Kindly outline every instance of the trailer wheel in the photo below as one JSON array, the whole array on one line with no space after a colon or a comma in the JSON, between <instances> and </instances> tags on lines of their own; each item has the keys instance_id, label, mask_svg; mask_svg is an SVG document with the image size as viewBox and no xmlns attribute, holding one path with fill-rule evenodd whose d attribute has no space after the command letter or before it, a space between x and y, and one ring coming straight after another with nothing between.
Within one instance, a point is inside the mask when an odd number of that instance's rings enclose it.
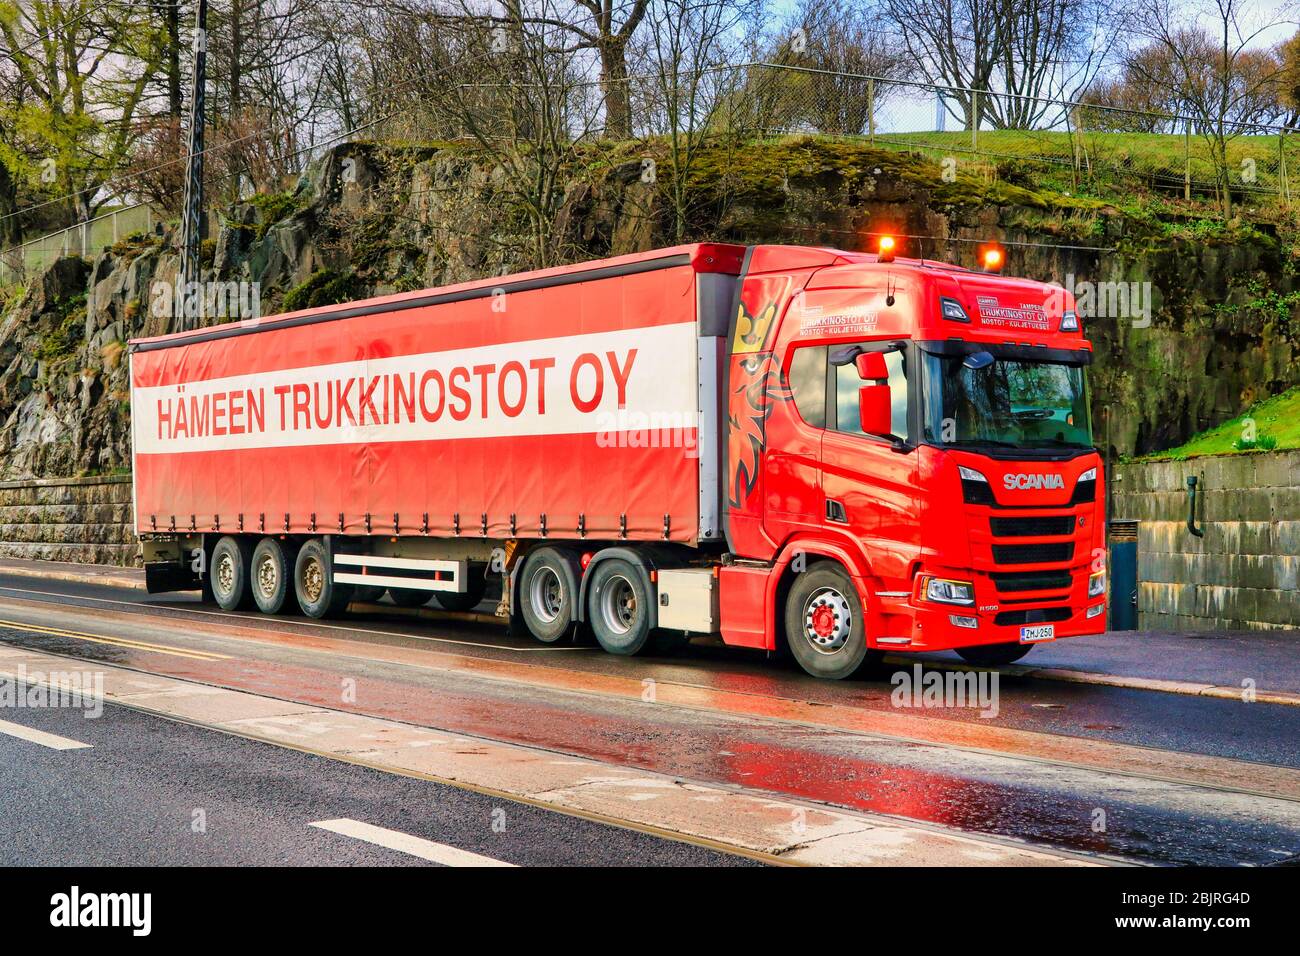
<instances>
[{"instance_id":1,"label":"trailer wheel","mask_svg":"<svg viewBox=\"0 0 1300 956\"><path fill-rule=\"evenodd\" d=\"M434 600L445 610L455 612L468 612L474 610L484 599L487 588L486 568L481 565L470 565L467 572L467 588L465 592L433 592Z\"/></svg>"},{"instance_id":2,"label":"trailer wheel","mask_svg":"<svg viewBox=\"0 0 1300 956\"><path fill-rule=\"evenodd\" d=\"M588 588L587 619L598 642L607 652L622 656L629 656L641 653L650 642L650 595L642 576L632 564L622 558L612 558L597 565Z\"/></svg>"},{"instance_id":3,"label":"trailer wheel","mask_svg":"<svg viewBox=\"0 0 1300 956\"><path fill-rule=\"evenodd\" d=\"M299 551L295 562L294 583L296 596L303 613L312 618L332 617L342 613L352 598L353 588L349 585L336 584L333 580L331 562L323 541L313 537L303 544Z\"/></svg>"},{"instance_id":4,"label":"trailer wheel","mask_svg":"<svg viewBox=\"0 0 1300 956\"><path fill-rule=\"evenodd\" d=\"M297 610L291 599L295 550L287 543L272 537L264 537L253 549L251 564L250 585L254 600L259 610L268 615Z\"/></svg>"},{"instance_id":5,"label":"trailer wheel","mask_svg":"<svg viewBox=\"0 0 1300 956\"><path fill-rule=\"evenodd\" d=\"M1024 657L1033 648L1033 644L1003 643L999 644L967 647L957 649L957 654L970 664L978 666L996 666L1012 663Z\"/></svg>"},{"instance_id":6,"label":"trailer wheel","mask_svg":"<svg viewBox=\"0 0 1300 956\"><path fill-rule=\"evenodd\" d=\"M838 564L822 561L797 575L786 599L785 628L788 648L803 669L812 676L830 679L842 679L854 676L879 660L884 655L868 650L864 615L856 587L849 576Z\"/></svg>"},{"instance_id":7,"label":"trailer wheel","mask_svg":"<svg viewBox=\"0 0 1300 956\"><path fill-rule=\"evenodd\" d=\"M249 584L249 571L251 564L251 545L246 541L225 535L217 543L213 550L209 567L209 577L213 598L221 609L230 611L249 608L252 596Z\"/></svg>"},{"instance_id":8,"label":"trailer wheel","mask_svg":"<svg viewBox=\"0 0 1300 956\"><path fill-rule=\"evenodd\" d=\"M364 585L353 585L352 601L363 603L376 603L381 600L384 594L387 589L382 586Z\"/></svg>"},{"instance_id":9,"label":"trailer wheel","mask_svg":"<svg viewBox=\"0 0 1300 956\"><path fill-rule=\"evenodd\" d=\"M406 588L389 588L388 593L394 604L399 607L410 608L416 608L422 606L428 602L431 592L423 590Z\"/></svg>"}]
</instances>

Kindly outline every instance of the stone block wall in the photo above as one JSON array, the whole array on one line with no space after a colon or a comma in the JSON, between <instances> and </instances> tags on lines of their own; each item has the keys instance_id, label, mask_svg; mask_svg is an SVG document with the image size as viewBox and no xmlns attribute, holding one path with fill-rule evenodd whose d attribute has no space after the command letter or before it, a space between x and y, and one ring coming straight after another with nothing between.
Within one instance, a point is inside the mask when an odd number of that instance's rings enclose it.
<instances>
[{"instance_id":1,"label":"stone block wall","mask_svg":"<svg viewBox=\"0 0 1300 956\"><path fill-rule=\"evenodd\" d=\"M21 558L128 566L139 564L139 547L132 529L132 477L124 476L41 479L0 482L0 557Z\"/></svg>"},{"instance_id":2,"label":"stone block wall","mask_svg":"<svg viewBox=\"0 0 1300 956\"><path fill-rule=\"evenodd\" d=\"M1138 520L1138 594L1139 626L1145 629L1217 628L1222 629L1300 628L1300 450L1193 458L1183 461L1134 462L1115 466L1111 489L1111 518ZM1187 530L1188 501L1186 479L1193 474L1198 480L1197 526L1205 532L1198 538Z\"/></svg>"}]
</instances>

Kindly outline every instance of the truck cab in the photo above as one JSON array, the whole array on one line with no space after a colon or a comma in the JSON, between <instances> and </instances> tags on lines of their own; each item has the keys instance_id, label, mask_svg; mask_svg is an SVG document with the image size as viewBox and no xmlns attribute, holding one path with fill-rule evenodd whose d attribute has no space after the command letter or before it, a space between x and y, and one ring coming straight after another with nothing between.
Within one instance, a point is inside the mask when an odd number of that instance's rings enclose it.
<instances>
[{"instance_id":1,"label":"truck cab","mask_svg":"<svg viewBox=\"0 0 1300 956\"><path fill-rule=\"evenodd\" d=\"M773 647L779 632L803 667L818 676L845 677L884 652L955 650L974 663L993 664L1016 660L1038 643L1105 629L1104 475L1092 437L1086 372L1092 356L1070 293L1054 285L966 270L937 262L825 250L822 261L809 261L814 251L756 247L742 280L726 386L729 415L727 533L736 560L721 573L724 639ZM750 561L770 566L762 625L737 605L756 596L757 581L746 579Z\"/></svg>"}]
</instances>

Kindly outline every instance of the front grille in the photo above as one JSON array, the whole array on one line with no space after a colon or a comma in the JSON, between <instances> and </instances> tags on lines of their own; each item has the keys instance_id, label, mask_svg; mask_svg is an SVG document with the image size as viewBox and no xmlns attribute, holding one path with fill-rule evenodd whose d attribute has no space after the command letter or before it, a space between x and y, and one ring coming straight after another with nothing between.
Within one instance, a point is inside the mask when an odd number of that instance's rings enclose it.
<instances>
[{"instance_id":1,"label":"front grille","mask_svg":"<svg viewBox=\"0 0 1300 956\"><path fill-rule=\"evenodd\" d=\"M1009 572L995 573L991 575L998 593L1013 592L1069 590L1071 580L1068 572L1032 572Z\"/></svg>"},{"instance_id":2,"label":"front grille","mask_svg":"<svg viewBox=\"0 0 1300 956\"><path fill-rule=\"evenodd\" d=\"M1069 561L1073 557L1074 549L1073 542L1056 543L1015 545L993 545L992 550L995 563L1002 564L1026 564L1049 563Z\"/></svg>"},{"instance_id":3,"label":"front grille","mask_svg":"<svg viewBox=\"0 0 1300 956\"><path fill-rule=\"evenodd\" d=\"M995 617L995 625L1018 625L1044 623L1051 623L1066 620L1071 616L1071 609L1067 607L1053 607L999 612Z\"/></svg>"},{"instance_id":4,"label":"front grille","mask_svg":"<svg viewBox=\"0 0 1300 956\"><path fill-rule=\"evenodd\" d=\"M999 537L1055 536L1072 534L1075 519L1069 515L1044 517L990 517L990 527L993 535Z\"/></svg>"}]
</instances>

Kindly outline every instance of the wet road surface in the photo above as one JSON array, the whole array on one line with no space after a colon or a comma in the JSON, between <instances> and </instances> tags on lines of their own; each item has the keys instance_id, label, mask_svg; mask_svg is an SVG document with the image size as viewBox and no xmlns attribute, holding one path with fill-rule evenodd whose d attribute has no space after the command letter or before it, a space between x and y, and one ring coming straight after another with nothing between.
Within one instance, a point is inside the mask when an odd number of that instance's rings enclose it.
<instances>
[{"instance_id":1,"label":"wet road surface","mask_svg":"<svg viewBox=\"0 0 1300 956\"><path fill-rule=\"evenodd\" d=\"M178 596L147 597L131 590L0 576L0 639L7 644L469 734L701 781L753 789L1080 852L1105 854L1144 863L1268 864L1300 853L1300 708L1004 676L997 682L996 717L986 707L900 708L887 672L875 681L833 684L815 681L761 655L693 644L665 657L625 660L582 646L543 647L508 635L496 624L415 620L393 614L354 615L333 626L294 618L227 615Z\"/></svg>"}]
</instances>

